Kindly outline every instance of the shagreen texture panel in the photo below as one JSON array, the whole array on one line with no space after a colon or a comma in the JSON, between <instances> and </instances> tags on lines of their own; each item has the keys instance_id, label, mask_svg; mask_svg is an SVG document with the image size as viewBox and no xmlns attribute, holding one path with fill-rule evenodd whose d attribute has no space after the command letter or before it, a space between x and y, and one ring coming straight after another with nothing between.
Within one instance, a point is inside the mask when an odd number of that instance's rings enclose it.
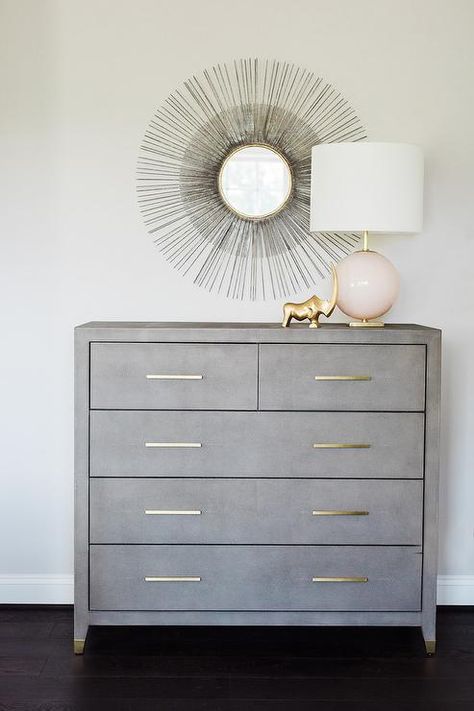
<instances>
[{"instance_id":1,"label":"shagreen texture panel","mask_svg":"<svg viewBox=\"0 0 474 711\"><path fill-rule=\"evenodd\" d=\"M262 409L277 410L315 410L420 411L424 410L425 386L425 349L424 345L402 346L393 345L375 346L356 345L352 346L330 345L283 345L262 345L261 352L260 404Z\"/></svg>"},{"instance_id":2,"label":"shagreen texture panel","mask_svg":"<svg viewBox=\"0 0 474 711\"><path fill-rule=\"evenodd\" d=\"M91 411L91 476L187 476L220 477L224 476L421 478L423 474L423 439L424 417L422 413L387 413L231 412L151 412Z\"/></svg>"},{"instance_id":3,"label":"shagreen texture panel","mask_svg":"<svg viewBox=\"0 0 474 711\"><path fill-rule=\"evenodd\" d=\"M198 610L415 610L420 609L421 571L421 558L418 547L288 546L107 546L93 545L91 549L91 609Z\"/></svg>"},{"instance_id":4,"label":"shagreen texture panel","mask_svg":"<svg viewBox=\"0 0 474 711\"><path fill-rule=\"evenodd\" d=\"M291 544L343 544L349 541L354 544L421 545L422 480L395 480L287 479L206 479L198 478L178 479L158 478L128 479L95 478L91 480L91 543L160 543Z\"/></svg>"},{"instance_id":5,"label":"shagreen texture panel","mask_svg":"<svg viewBox=\"0 0 474 711\"><path fill-rule=\"evenodd\" d=\"M278 324L242 324L88 323L76 329L75 562L75 649L81 651L89 624L420 625L429 650L435 642L440 356L440 331L416 325L388 326L382 329L350 329L339 323L312 330L301 326L282 329Z\"/></svg>"},{"instance_id":6,"label":"shagreen texture panel","mask_svg":"<svg viewBox=\"0 0 474 711\"><path fill-rule=\"evenodd\" d=\"M108 409L221 409L252 410L256 408L257 398L257 345L221 344L217 345L149 343L94 343L91 347L91 407Z\"/></svg>"}]
</instances>

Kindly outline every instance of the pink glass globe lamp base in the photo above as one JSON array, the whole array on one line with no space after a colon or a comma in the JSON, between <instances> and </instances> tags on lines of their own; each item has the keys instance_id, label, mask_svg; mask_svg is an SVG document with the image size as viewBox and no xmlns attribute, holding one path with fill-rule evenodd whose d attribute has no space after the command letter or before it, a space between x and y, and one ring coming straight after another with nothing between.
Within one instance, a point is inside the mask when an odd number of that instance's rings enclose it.
<instances>
[{"instance_id":1,"label":"pink glass globe lamp base","mask_svg":"<svg viewBox=\"0 0 474 711\"><path fill-rule=\"evenodd\" d=\"M353 253L340 262L336 267L339 286L338 292L337 305L342 312L352 318L361 320L352 322L349 326L362 326L383 327L383 322L371 319L377 319L388 311L393 305L398 295L400 279L397 270L387 258L376 252L368 250Z\"/></svg>"}]
</instances>

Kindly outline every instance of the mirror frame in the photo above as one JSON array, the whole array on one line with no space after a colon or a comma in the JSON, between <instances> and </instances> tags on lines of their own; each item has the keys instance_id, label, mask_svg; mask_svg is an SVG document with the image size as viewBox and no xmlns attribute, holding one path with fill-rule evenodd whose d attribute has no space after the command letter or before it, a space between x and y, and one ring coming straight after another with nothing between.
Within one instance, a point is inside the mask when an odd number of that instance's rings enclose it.
<instances>
[{"instance_id":1,"label":"mirror frame","mask_svg":"<svg viewBox=\"0 0 474 711\"><path fill-rule=\"evenodd\" d=\"M252 301L293 297L316 287L318 281L330 273L331 264L339 262L358 245L361 236L353 233L310 233L311 150L314 145L327 142L361 141L366 138L365 131L356 113L342 95L331 84L306 69L285 61L248 58L213 66L188 78L181 87L172 93L155 112L145 132L137 162L137 189L138 203L146 228L168 263L201 287L233 299ZM263 145L283 156L289 166L292 180L291 194L283 206L265 217L242 216L224 201L219 186L219 176L223 163L232 152L246 145Z\"/></svg>"},{"instance_id":2,"label":"mirror frame","mask_svg":"<svg viewBox=\"0 0 474 711\"><path fill-rule=\"evenodd\" d=\"M293 195L294 182L292 169L288 160L283 153L271 145L262 143L248 143L234 147L225 158L220 167L218 177L218 189L222 200L226 207L242 219L246 220L259 221L267 219L277 214L286 208ZM285 165L288 171L289 179L289 186L285 198L274 210L254 216L240 211L231 205L225 195L222 182L223 173L226 166L232 158L239 152L247 148L253 148L255 147L265 148L275 154Z\"/></svg>"}]
</instances>

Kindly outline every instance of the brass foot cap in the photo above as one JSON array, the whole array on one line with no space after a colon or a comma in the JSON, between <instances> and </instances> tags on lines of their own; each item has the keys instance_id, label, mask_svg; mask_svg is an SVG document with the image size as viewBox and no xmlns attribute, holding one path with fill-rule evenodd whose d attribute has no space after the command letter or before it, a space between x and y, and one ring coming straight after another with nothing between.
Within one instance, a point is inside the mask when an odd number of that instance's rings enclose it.
<instances>
[{"instance_id":1,"label":"brass foot cap","mask_svg":"<svg viewBox=\"0 0 474 711\"><path fill-rule=\"evenodd\" d=\"M74 642L74 654L79 655L83 654L84 650L85 642L85 640L75 639Z\"/></svg>"},{"instance_id":2,"label":"brass foot cap","mask_svg":"<svg viewBox=\"0 0 474 711\"><path fill-rule=\"evenodd\" d=\"M434 655L436 650L436 641L430 640L425 640L425 643L426 653L430 656Z\"/></svg>"}]
</instances>

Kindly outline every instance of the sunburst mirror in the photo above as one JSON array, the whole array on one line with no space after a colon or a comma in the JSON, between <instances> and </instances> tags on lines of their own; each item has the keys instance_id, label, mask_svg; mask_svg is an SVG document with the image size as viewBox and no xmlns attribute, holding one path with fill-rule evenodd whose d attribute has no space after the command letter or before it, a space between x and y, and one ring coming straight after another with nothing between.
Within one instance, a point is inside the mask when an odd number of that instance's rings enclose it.
<instances>
[{"instance_id":1,"label":"sunburst mirror","mask_svg":"<svg viewBox=\"0 0 474 711\"><path fill-rule=\"evenodd\" d=\"M358 235L345 233L309 233L311 148L318 143L363 140L366 136L361 122L346 100L330 84L301 67L274 60L241 59L230 65L217 65L189 79L165 100L151 120L141 146L137 171L138 202L147 229L168 261L198 285L233 298L254 300L285 297L314 286L315 280L329 272L330 264L343 258L358 241Z\"/></svg>"}]
</instances>

